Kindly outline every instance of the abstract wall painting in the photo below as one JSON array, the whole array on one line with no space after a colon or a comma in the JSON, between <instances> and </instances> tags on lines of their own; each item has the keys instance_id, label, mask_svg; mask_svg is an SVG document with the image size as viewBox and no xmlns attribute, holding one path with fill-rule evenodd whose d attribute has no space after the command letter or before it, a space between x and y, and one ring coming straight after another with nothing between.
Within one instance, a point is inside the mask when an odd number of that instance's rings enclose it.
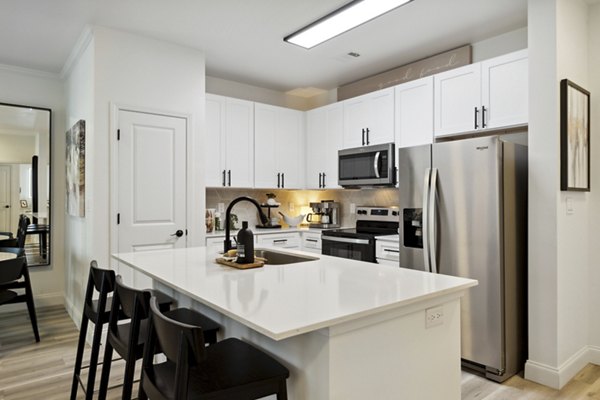
<instances>
[{"instance_id":1,"label":"abstract wall painting","mask_svg":"<svg viewBox=\"0 0 600 400\"><path fill-rule=\"evenodd\" d=\"M66 202L68 214L77 217L85 217L85 120L78 120L66 133L66 172L67 200Z\"/></svg>"}]
</instances>

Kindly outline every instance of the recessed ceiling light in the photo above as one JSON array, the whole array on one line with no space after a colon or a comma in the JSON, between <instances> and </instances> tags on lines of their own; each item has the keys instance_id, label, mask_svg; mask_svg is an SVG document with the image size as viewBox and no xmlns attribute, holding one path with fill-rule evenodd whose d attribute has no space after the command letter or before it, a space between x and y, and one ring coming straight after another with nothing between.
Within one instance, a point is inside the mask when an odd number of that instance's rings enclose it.
<instances>
[{"instance_id":1,"label":"recessed ceiling light","mask_svg":"<svg viewBox=\"0 0 600 400\"><path fill-rule=\"evenodd\" d=\"M321 43L341 34L390 11L413 0L354 0L337 10L316 21L294 33L284 38L284 41L309 49Z\"/></svg>"}]
</instances>

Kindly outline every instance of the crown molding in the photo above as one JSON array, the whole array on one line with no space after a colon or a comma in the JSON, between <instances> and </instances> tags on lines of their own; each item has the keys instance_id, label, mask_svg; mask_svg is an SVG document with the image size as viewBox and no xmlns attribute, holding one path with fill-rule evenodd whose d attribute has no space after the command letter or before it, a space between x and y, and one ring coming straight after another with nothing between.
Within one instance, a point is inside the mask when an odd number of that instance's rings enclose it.
<instances>
[{"instance_id":1,"label":"crown molding","mask_svg":"<svg viewBox=\"0 0 600 400\"><path fill-rule=\"evenodd\" d=\"M76 62L88 46L92 39L94 31L92 26L86 25L84 29L79 37L67 59L64 64L59 76L61 79L65 79L68 75Z\"/></svg>"}]
</instances>

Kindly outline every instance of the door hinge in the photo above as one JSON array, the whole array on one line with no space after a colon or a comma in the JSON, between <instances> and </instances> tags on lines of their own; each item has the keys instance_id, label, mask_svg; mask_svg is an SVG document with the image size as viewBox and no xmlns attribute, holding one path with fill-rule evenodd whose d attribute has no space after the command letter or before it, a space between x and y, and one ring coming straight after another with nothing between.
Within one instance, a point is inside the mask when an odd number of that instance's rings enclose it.
<instances>
[{"instance_id":1,"label":"door hinge","mask_svg":"<svg viewBox=\"0 0 600 400\"><path fill-rule=\"evenodd\" d=\"M188 229L185 229L185 234L187 237L188 233Z\"/></svg>"},{"instance_id":2,"label":"door hinge","mask_svg":"<svg viewBox=\"0 0 600 400\"><path fill-rule=\"evenodd\" d=\"M120 138L120 129L117 129L117 139L119 142Z\"/></svg>"},{"instance_id":3,"label":"door hinge","mask_svg":"<svg viewBox=\"0 0 600 400\"><path fill-rule=\"evenodd\" d=\"M120 224L120 213L117 213L117 224Z\"/></svg>"}]
</instances>

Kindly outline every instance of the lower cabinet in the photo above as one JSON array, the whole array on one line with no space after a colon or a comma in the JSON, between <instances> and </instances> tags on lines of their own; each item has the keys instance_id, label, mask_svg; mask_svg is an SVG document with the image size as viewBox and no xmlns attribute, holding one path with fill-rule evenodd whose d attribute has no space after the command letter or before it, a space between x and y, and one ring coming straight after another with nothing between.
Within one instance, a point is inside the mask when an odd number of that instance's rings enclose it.
<instances>
[{"instance_id":1,"label":"lower cabinet","mask_svg":"<svg viewBox=\"0 0 600 400\"><path fill-rule=\"evenodd\" d=\"M400 246L398 241L389 241L377 239L376 244L376 259L379 264L388 265L396 267L399 267L399 248Z\"/></svg>"},{"instance_id":2,"label":"lower cabinet","mask_svg":"<svg viewBox=\"0 0 600 400\"><path fill-rule=\"evenodd\" d=\"M300 236L300 232L296 232L292 233L282 233L266 234L256 235L256 246L271 246L283 248L294 249L300 249L301 245Z\"/></svg>"}]
</instances>

